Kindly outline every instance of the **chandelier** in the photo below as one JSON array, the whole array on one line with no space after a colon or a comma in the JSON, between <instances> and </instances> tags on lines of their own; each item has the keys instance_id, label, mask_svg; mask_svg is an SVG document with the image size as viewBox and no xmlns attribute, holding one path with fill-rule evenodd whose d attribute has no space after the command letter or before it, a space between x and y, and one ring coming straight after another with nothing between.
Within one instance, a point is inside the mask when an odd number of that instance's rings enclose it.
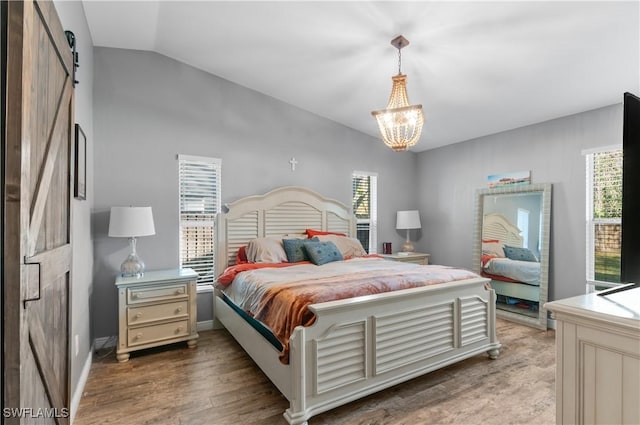
<instances>
[{"instance_id":1,"label":"chandelier","mask_svg":"<svg viewBox=\"0 0 640 425\"><path fill-rule=\"evenodd\" d=\"M409 44L409 41L401 35L391 40L391 44L398 49L398 74L392 77L393 84L391 94L386 109L372 111L371 114L375 117L384 143L396 152L404 151L417 143L420 137L424 120L424 116L422 110L422 105L410 105L406 89L406 75L401 73L401 49Z\"/></svg>"}]
</instances>

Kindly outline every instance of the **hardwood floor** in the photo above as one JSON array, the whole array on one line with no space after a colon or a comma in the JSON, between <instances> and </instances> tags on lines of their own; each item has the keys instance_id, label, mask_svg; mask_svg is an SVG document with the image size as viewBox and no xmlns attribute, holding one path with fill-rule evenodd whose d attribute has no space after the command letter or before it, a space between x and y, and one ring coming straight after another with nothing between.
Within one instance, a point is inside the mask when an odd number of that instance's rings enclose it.
<instances>
[{"instance_id":1,"label":"hardwood floor","mask_svg":"<svg viewBox=\"0 0 640 425\"><path fill-rule=\"evenodd\" d=\"M73 425L110 424L230 425L286 425L282 414L289 405L286 400L225 330L201 332L197 349L188 349L185 343L132 353L130 362L117 364L114 353L103 359L96 357ZM498 319L497 334L503 346L499 359L491 361L485 354L477 356L311 418L310 425L483 424L555 424L555 355L553 330L545 332Z\"/></svg>"}]
</instances>

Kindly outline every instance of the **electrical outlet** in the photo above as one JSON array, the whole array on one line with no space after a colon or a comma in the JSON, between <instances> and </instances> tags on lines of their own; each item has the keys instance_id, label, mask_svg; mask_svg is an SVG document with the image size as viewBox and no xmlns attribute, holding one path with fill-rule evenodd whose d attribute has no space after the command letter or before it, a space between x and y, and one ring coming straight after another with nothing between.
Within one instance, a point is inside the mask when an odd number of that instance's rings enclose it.
<instances>
[{"instance_id":1,"label":"electrical outlet","mask_svg":"<svg viewBox=\"0 0 640 425\"><path fill-rule=\"evenodd\" d=\"M79 354L79 336L77 333L75 336L75 356L78 356Z\"/></svg>"}]
</instances>

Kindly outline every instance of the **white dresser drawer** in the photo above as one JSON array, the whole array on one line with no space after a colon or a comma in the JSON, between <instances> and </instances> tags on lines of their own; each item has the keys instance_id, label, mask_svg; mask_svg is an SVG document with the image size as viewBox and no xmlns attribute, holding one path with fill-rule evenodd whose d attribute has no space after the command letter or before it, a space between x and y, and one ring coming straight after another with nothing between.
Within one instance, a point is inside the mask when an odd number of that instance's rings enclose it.
<instances>
[{"instance_id":1,"label":"white dresser drawer","mask_svg":"<svg viewBox=\"0 0 640 425\"><path fill-rule=\"evenodd\" d=\"M188 302L186 300L174 302L147 306L133 307L128 308L127 317L127 321L128 325L139 325L162 320L184 318L188 317Z\"/></svg>"},{"instance_id":2,"label":"white dresser drawer","mask_svg":"<svg viewBox=\"0 0 640 425\"><path fill-rule=\"evenodd\" d=\"M176 284L174 285L150 286L131 288L127 288L127 303L129 304L144 303L152 301L158 301L175 299L186 298L188 297L186 284Z\"/></svg>"},{"instance_id":3,"label":"white dresser drawer","mask_svg":"<svg viewBox=\"0 0 640 425\"><path fill-rule=\"evenodd\" d=\"M185 336L189 334L188 320L181 321L173 322L163 324L148 326L137 328L130 328L128 331L128 345L131 346L139 345L182 336Z\"/></svg>"}]
</instances>

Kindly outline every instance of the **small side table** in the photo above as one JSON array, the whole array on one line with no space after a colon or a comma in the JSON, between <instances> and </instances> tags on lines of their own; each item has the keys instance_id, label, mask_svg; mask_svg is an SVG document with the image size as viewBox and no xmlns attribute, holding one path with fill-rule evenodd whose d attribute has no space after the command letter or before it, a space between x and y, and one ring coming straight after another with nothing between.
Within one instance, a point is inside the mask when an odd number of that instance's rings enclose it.
<instances>
[{"instance_id":1,"label":"small side table","mask_svg":"<svg viewBox=\"0 0 640 425\"><path fill-rule=\"evenodd\" d=\"M141 277L117 277L115 282L119 295L119 332L116 358L120 362L128 361L132 351L183 341L187 341L188 347L193 348L197 346L196 316L197 318L196 287L197 273L190 268L182 269L148 271Z\"/></svg>"},{"instance_id":2,"label":"small side table","mask_svg":"<svg viewBox=\"0 0 640 425\"><path fill-rule=\"evenodd\" d=\"M388 260L420 264L423 265L429 265L429 260L430 254L413 252L405 255L399 253L391 254L380 254L380 256Z\"/></svg>"}]
</instances>

